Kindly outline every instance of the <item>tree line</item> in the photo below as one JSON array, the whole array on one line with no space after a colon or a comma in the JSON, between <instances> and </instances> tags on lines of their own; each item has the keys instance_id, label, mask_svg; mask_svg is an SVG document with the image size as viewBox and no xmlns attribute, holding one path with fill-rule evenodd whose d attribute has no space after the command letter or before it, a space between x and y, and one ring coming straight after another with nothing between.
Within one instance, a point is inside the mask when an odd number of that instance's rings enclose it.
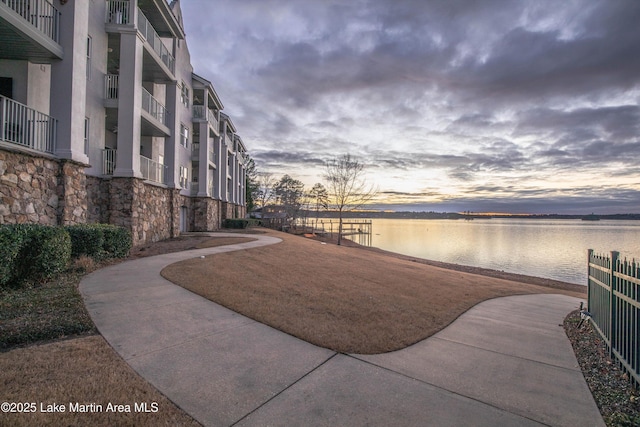
<instances>
[{"instance_id":1,"label":"tree line","mask_svg":"<svg viewBox=\"0 0 640 427\"><path fill-rule=\"evenodd\" d=\"M247 162L247 211L251 212L260 209L264 218L267 207L277 207L277 211L287 225L291 226L304 214L315 211L317 220L320 211L331 209L337 213L339 221L338 244L342 241L342 220L345 213L358 209L367 203L375 196L377 191L374 187L367 184L364 174L364 165L356 158L348 154L334 158L326 162L322 182L315 183L311 189L307 190L301 181L285 174L278 180L273 174L257 171L253 158Z\"/></svg>"}]
</instances>

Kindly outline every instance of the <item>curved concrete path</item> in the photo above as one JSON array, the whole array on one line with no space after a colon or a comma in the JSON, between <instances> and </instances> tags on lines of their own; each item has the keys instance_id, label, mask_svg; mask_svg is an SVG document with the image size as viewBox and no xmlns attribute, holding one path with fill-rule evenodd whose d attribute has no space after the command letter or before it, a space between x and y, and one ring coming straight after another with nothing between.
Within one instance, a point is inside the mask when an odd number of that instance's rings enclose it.
<instances>
[{"instance_id":1,"label":"curved concrete path","mask_svg":"<svg viewBox=\"0 0 640 427\"><path fill-rule=\"evenodd\" d=\"M372 426L605 426L583 378L561 324L566 314L578 307L580 299L560 295L538 295L507 297L483 302L467 312L447 328L430 338L400 351L372 356L340 354L308 343L235 313L167 281L158 274L167 265L184 259L278 243L279 239L261 235L245 235L258 239L253 242L169 254L129 261L97 271L83 279L80 289L90 313L101 334L138 373L198 421L207 426L263 426L267 425ZM246 236L215 232L215 236Z\"/></svg>"}]
</instances>

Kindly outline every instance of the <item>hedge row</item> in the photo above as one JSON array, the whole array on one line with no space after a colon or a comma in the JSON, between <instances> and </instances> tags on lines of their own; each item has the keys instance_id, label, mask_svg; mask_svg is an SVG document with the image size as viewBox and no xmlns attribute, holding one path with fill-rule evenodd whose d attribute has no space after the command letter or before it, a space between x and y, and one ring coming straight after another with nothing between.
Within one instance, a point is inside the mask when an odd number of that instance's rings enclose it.
<instances>
[{"instance_id":1,"label":"hedge row","mask_svg":"<svg viewBox=\"0 0 640 427\"><path fill-rule=\"evenodd\" d=\"M223 228L240 229L244 229L248 227L261 225L261 221L256 219L225 219L223 223Z\"/></svg>"},{"instance_id":2,"label":"hedge row","mask_svg":"<svg viewBox=\"0 0 640 427\"><path fill-rule=\"evenodd\" d=\"M121 227L105 224L88 224L64 227L71 237L72 250L71 248L72 257L75 258L84 255L97 259L108 258L124 258L130 250L132 243L130 232Z\"/></svg>"},{"instance_id":3,"label":"hedge row","mask_svg":"<svg viewBox=\"0 0 640 427\"><path fill-rule=\"evenodd\" d=\"M100 224L64 227L56 227L33 224L0 225L0 286L19 283L26 280L42 281L50 278L66 269L72 257L77 257L84 254L96 258L125 257L131 246L131 235L127 230L116 226Z\"/></svg>"}]
</instances>

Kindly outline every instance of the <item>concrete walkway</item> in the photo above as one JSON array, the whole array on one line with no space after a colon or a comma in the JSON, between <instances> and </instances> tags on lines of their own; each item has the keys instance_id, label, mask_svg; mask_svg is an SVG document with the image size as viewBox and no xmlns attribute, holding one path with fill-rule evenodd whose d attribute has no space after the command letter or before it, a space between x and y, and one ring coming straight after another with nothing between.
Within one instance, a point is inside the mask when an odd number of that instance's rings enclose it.
<instances>
[{"instance_id":1,"label":"concrete walkway","mask_svg":"<svg viewBox=\"0 0 640 427\"><path fill-rule=\"evenodd\" d=\"M259 240L253 242L163 255L126 262L97 271L83 279L80 289L90 313L101 334L138 373L198 421L207 426L309 426L572 426L605 426L583 378L561 324L566 314L579 306L579 299L558 295L517 296L490 300L476 306L438 334L406 349L386 354L369 356L340 354L308 343L235 313L166 281L158 274L165 266L184 259L278 243L280 239L262 235L246 235ZM244 235L216 233L215 235L240 237Z\"/></svg>"}]
</instances>

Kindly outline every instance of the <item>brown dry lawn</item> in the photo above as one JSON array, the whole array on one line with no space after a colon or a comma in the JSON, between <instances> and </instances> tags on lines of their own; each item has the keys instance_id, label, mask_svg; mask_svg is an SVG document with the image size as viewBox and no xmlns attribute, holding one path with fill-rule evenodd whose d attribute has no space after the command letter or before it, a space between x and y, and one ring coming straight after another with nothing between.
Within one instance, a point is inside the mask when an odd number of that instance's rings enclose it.
<instances>
[{"instance_id":1,"label":"brown dry lawn","mask_svg":"<svg viewBox=\"0 0 640 427\"><path fill-rule=\"evenodd\" d=\"M444 268L414 259L377 250L323 244L319 241L277 232L266 231L284 240L276 245L210 256L208 264L198 260L188 260L171 265L163 270L162 275L169 280L239 313L320 346L344 353L374 354L400 349L430 336L446 326L471 307L487 299L511 295L543 293L559 293L585 298L586 287L542 279L451 265Z\"/></svg>"},{"instance_id":2,"label":"brown dry lawn","mask_svg":"<svg viewBox=\"0 0 640 427\"><path fill-rule=\"evenodd\" d=\"M15 349L0 355L0 385L2 402L35 402L38 410L34 413L0 413L0 425L5 426L157 426L165 425L196 426L200 425L134 372L113 350L101 336L93 336ZM89 404L94 403L103 405L103 413L69 413L69 403ZM54 404L65 404L67 412L63 413L40 413L40 405ZM106 412L108 403L130 405L131 413ZM143 403L151 410L153 401L157 404L157 412L135 413L135 403Z\"/></svg>"},{"instance_id":3,"label":"brown dry lawn","mask_svg":"<svg viewBox=\"0 0 640 427\"><path fill-rule=\"evenodd\" d=\"M115 352L100 335L67 339L54 342L42 343L0 352L0 402L32 402L37 404L37 413L0 413L0 426L112 426L116 425L123 426L196 426L200 425L134 372ZM130 258L137 258L171 252L240 243L254 239L241 237L203 237L184 237L158 242L133 249ZM84 413L69 413L69 403L91 404L95 403L103 406L104 412ZM40 413L40 404L46 406L53 403L64 404L68 410L64 413ZM130 405L131 413L107 413L107 403ZM157 403L157 412L135 413L135 403L146 402L150 410L153 402Z\"/></svg>"}]
</instances>

